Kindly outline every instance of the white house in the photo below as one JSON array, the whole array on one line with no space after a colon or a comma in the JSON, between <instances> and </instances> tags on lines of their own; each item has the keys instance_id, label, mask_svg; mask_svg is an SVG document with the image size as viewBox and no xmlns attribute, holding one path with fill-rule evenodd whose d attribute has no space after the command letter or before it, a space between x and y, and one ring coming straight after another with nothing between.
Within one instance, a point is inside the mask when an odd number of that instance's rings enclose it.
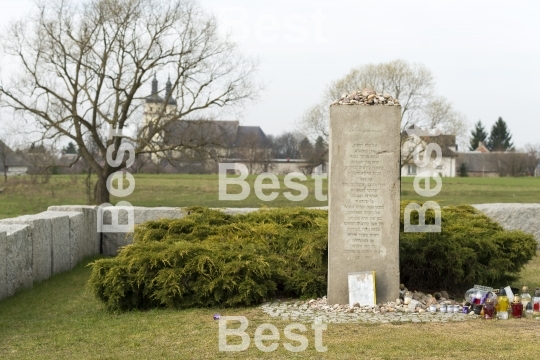
<instances>
[{"instance_id":1,"label":"white house","mask_svg":"<svg viewBox=\"0 0 540 360\"><path fill-rule=\"evenodd\" d=\"M401 171L401 177L414 176L421 172L437 173L442 177L456 177L456 166L457 148L455 135L421 136L415 135L411 135L403 142L402 149L402 160L403 164ZM431 142L439 145L442 152L442 162L438 165L434 166L433 161L430 161L426 167L419 168L412 159L412 153L416 146L421 154L422 159L423 157L423 151ZM432 153L432 158L434 157L434 153Z\"/></svg>"}]
</instances>

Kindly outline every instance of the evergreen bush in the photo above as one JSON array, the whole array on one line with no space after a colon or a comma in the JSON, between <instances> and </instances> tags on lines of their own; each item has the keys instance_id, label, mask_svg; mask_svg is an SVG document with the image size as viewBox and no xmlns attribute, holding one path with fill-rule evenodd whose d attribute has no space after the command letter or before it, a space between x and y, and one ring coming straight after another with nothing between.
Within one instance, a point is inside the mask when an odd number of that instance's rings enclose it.
<instances>
[{"instance_id":1,"label":"evergreen bush","mask_svg":"<svg viewBox=\"0 0 540 360\"><path fill-rule=\"evenodd\" d=\"M441 212L441 233L404 233L404 209L409 202L401 202L400 263L401 281L410 289L437 290L444 289L455 292L461 292L475 284L499 287L515 280L523 266L535 256L537 244L533 236L519 231L505 231L500 225L469 205L444 207ZM429 210L426 214L426 223L434 223L434 212ZM418 223L418 213L414 211L411 215L411 224Z\"/></svg>"},{"instance_id":2,"label":"evergreen bush","mask_svg":"<svg viewBox=\"0 0 540 360\"><path fill-rule=\"evenodd\" d=\"M89 283L96 296L105 303L110 310L146 309L156 307L174 307L245 306L259 303L273 296L315 297L325 295L327 286L327 211L300 208L264 209L260 211L234 216L218 211L200 207L187 208L188 215L181 219L168 219L147 222L136 227L133 244L123 248L117 257L98 260L92 263L92 272ZM522 267L536 254L536 242L532 236L516 231L506 231L470 206L446 207L442 211L442 233L401 233L400 240L401 279L409 288L461 290L476 283L498 286L514 279ZM412 222L417 221L417 213L411 215ZM433 215L428 212L427 219L433 222ZM401 221L403 227L403 202Z\"/></svg>"},{"instance_id":3,"label":"evergreen bush","mask_svg":"<svg viewBox=\"0 0 540 360\"><path fill-rule=\"evenodd\" d=\"M326 294L327 248L327 211L309 210L302 208L290 208L263 210L242 215L231 216L219 211L199 207L187 208L189 215L181 219L153 221L137 226L134 236L134 243L124 248L117 257L98 260L91 264L93 268L89 284L98 298L104 302L110 310L143 309L162 306L173 307L240 306L258 303L278 293L301 297L316 297Z\"/></svg>"}]
</instances>

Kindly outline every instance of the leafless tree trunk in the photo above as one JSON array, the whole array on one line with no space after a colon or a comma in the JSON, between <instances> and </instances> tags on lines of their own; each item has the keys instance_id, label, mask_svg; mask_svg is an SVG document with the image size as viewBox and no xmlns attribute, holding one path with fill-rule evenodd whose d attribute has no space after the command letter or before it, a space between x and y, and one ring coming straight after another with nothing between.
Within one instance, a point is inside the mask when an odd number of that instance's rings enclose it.
<instances>
[{"instance_id":1,"label":"leafless tree trunk","mask_svg":"<svg viewBox=\"0 0 540 360\"><path fill-rule=\"evenodd\" d=\"M99 204L110 201L106 183L110 175L129 165L126 150L120 148L123 137L107 137L109 129L122 129L124 137L136 143L135 154L166 152L192 146L188 144L170 144L165 149L153 139L171 123L180 119L194 119L202 114L211 115L213 111L241 105L256 95L258 89L253 80L256 64L238 52L234 44L218 36L217 22L189 0L83 0L55 0L39 3L34 14L12 24L2 43L3 54L11 62L19 66L22 76L0 87L1 105L20 115L23 121L36 121L44 139L68 138L76 144L83 158L97 176L95 188L95 202ZM172 86L152 124L147 124L138 137L130 132L141 120L145 85L160 70L171 75ZM169 114L166 104L172 96L178 99L177 110ZM87 140L92 140L99 152L99 158L94 157ZM108 151L114 159L121 159L117 165L104 160Z\"/></svg>"},{"instance_id":2,"label":"leafless tree trunk","mask_svg":"<svg viewBox=\"0 0 540 360\"><path fill-rule=\"evenodd\" d=\"M9 137L7 135L3 135L0 139L0 165L2 166L4 178L4 182L7 183L8 179L8 155L10 151L9 146L11 142Z\"/></svg>"},{"instance_id":3,"label":"leafless tree trunk","mask_svg":"<svg viewBox=\"0 0 540 360\"><path fill-rule=\"evenodd\" d=\"M241 140L233 150L236 154L236 157L241 158L248 168L250 174L253 174L270 171L272 166L272 150L270 146L262 141L256 134L250 134Z\"/></svg>"}]
</instances>

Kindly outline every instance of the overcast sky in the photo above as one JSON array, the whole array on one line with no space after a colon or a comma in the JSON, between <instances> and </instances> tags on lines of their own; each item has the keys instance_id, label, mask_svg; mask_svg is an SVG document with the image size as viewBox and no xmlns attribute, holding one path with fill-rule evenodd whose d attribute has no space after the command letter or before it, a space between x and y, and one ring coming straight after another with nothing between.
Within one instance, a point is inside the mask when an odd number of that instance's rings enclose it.
<instances>
[{"instance_id":1,"label":"overcast sky","mask_svg":"<svg viewBox=\"0 0 540 360\"><path fill-rule=\"evenodd\" d=\"M434 74L437 85L437 93L449 99L459 111L465 114L471 124L481 119L489 130L500 115L508 124L516 145L521 146L527 143L540 143L540 119L535 91L540 83L540 1L459 0L449 1L397 0L375 1L293 1L255 1L201 0L202 6L220 18L224 31L231 31L245 52L261 58L260 76L268 85L262 99L246 108L240 119L246 125L259 125L267 134L276 134L294 129L294 123L308 107L320 99L327 84L344 75L353 67L368 63L376 63L399 59L425 64ZM32 3L27 0L0 0L0 23L5 23L28 12Z\"/></svg>"}]
</instances>

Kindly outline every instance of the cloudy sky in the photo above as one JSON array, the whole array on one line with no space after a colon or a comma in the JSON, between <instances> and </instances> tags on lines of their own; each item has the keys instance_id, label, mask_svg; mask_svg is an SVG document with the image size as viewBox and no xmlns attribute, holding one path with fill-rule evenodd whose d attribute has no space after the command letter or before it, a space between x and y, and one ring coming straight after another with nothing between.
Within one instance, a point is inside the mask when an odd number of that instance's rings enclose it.
<instances>
[{"instance_id":1,"label":"cloudy sky","mask_svg":"<svg viewBox=\"0 0 540 360\"><path fill-rule=\"evenodd\" d=\"M540 82L540 2L515 0L435 1L414 0L358 1L292 1L201 0L202 6L220 19L224 30L232 33L245 52L261 59L260 76L268 85L262 98L245 109L240 118L245 125L260 125L266 133L275 134L294 129L294 123L308 107L318 101L328 83L342 76L355 66L399 59L425 64L435 75L438 93L449 99L459 111L465 114L471 124L481 119L489 130L500 115L508 123L516 145L521 146L527 143L540 143L540 118L535 90ZM23 16L30 8L31 2L27 0L0 0L0 21L3 25L13 18Z\"/></svg>"}]
</instances>

